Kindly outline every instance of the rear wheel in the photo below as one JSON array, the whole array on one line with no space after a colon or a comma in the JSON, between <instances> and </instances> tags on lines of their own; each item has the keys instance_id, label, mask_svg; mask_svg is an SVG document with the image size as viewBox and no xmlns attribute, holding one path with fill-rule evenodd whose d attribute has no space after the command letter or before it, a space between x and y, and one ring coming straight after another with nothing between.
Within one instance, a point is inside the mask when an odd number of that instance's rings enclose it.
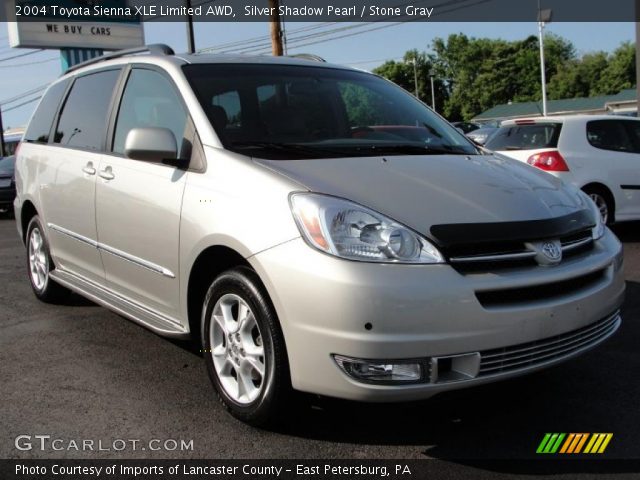
<instances>
[{"instance_id":1,"label":"rear wheel","mask_svg":"<svg viewBox=\"0 0 640 480\"><path fill-rule=\"evenodd\" d=\"M614 221L615 215L613 198L607 190L599 187L588 187L590 186L584 188L585 193L589 196L596 205L600 213L604 223L608 225L612 224Z\"/></svg>"},{"instance_id":2,"label":"rear wheel","mask_svg":"<svg viewBox=\"0 0 640 480\"><path fill-rule=\"evenodd\" d=\"M50 255L49 245L44 234L44 230L41 224L38 216L34 216L28 224L26 239L27 239L27 263L29 278L33 291L37 298L48 303L57 303L66 299L70 292L65 288L51 280L49 274L54 265Z\"/></svg>"},{"instance_id":3,"label":"rear wheel","mask_svg":"<svg viewBox=\"0 0 640 480\"><path fill-rule=\"evenodd\" d=\"M272 306L256 274L248 268L236 268L221 274L211 285L205 298L203 309L203 342L207 369L221 403L235 417L247 423L257 426L263 426L273 422L288 399L291 390L288 365L284 342L278 321Z\"/></svg>"}]
</instances>

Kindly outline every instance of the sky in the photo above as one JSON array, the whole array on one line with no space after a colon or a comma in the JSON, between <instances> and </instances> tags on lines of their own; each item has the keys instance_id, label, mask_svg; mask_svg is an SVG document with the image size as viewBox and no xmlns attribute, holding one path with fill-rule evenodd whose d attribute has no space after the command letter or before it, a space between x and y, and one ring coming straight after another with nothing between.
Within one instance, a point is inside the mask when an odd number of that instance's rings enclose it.
<instances>
[{"instance_id":1,"label":"sky","mask_svg":"<svg viewBox=\"0 0 640 480\"><path fill-rule=\"evenodd\" d=\"M387 60L400 60L406 51L412 49L428 51L434 38L460 33L475 37L501 38L507 40L518 40L537 33L537 23L450 23L436 22L428 23L413 22L400 24L377 24L377 30L328 41L319 41L330 37L318 38L318 43L289 49L287 53L314 53L333 63L349 65L369 71ZM48 50L12 60L4 60L30 50L9 48L6 23L0 23L0 102L2 106L4 128L25 126L38 102L18 106L24 102L22 95L50 82L61 74L60 56L58 50ZM579 55L599 50L612 51L624 41L635 41L635 23L552 23L547 25L545 31L557 34L573 42ZM201 49L237 41L265 37L262 41L252 45L253 50L269 51L269 23L222 23L200 22L195 25L196 48ZM147 43L166 43L179 53L186 50L186 26L182 23L161 23L151 22L145 24L145 38ZM320 31L316 29L300 33L294 32L299 29L314 28L315 24L298 22L285 24L285 31L290 38ZM368 25L344 31L345 35L376 28ZM355 24L338 24L330 28L338 28ZM23 97L27 100L35 98L37 93Z\"/></svg>"}]
</instances>

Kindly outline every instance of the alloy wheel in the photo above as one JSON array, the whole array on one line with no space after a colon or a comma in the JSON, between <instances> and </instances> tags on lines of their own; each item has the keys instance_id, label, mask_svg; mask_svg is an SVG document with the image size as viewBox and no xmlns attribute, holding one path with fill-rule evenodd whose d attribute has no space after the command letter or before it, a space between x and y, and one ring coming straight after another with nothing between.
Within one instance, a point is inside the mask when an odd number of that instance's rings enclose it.
<instances>
[{"instance_id":1,"label":"alloy wheel","mask_svg":"<svg viewBox=\"0 0 640 480\"><path fill-rule=\"evenodd\" d=\"M38 227L32 229L29 239L29 245L28 249L30 273L32 282L34 286L37 290L43 290L47 283L49 268L48 256L46 250L43 237Z\"/></svg>"},{"instance_id":2,"label":"alloy wheel","mask_svg":"<svg viewBox=\"0 0 640 480\"><path fill-rule=\"evenodd\" d=\"M216 303L213 309L210 333L210 339L211 353L215 370L221 384L227 395L236 402L244 405L249 404L257 399L264 388L266 371L265 354L260 328L250 307L244 299L234 294L224 294Z\"/></svg>"},{"instance_id":3,"label":"alloy wheel","mask_svg":"<svg viewBox=\"0 0 640 480\"><path fill-rule=\"evenodd\" d=\"M601 194L597 193L589 193L589 196L595 204L600 212L604 224L608 223L609 215L609 208L606 200Z\"/></svg>"}]
</instances>

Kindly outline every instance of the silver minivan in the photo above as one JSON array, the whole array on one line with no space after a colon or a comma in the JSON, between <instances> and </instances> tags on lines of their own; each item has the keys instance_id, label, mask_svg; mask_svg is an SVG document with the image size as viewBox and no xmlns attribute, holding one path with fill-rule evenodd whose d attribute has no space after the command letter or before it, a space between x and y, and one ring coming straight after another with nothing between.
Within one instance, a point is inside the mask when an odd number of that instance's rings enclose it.
<instances>
[{"instance_id":1,"label":"silver minivan","mask_svg":"<svg viewBox=\"0 0 640 480\"><path fill-rule=\"evenodd\" d=\"M52 303L74 291L162 335L200 340L210 378L223 405L235 416L256 426L274 420L294 390L359 401L400 401L427 398L439 392L504 379L553 365L596 346L618 330L624 291L621 244L602 223L596 207L584 193L528 165L480 150L457 130L410 94L376 75L308 59L174 54L164 46L115 53L73 68L48 88L30 123L17 156L15 209L18 232L26 245L28 275L36 297Z\"/></svg>"}]
</instances>

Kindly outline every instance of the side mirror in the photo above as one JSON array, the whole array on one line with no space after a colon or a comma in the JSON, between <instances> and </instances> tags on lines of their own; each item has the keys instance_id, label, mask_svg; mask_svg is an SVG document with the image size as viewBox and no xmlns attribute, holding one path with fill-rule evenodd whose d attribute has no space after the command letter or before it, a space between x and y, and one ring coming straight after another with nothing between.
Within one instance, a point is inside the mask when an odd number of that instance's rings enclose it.
<instances>
[{"instance_id":1,"label":"side mirror","mask_svg":"<svg viewBox=\"0 0 640 480\"><path fill-rule=\"evenodd\" d=\"M177 143L174 135L172 131L166 128L152 127L146 127L142 128L134 128L130 130L126 138L125 145L125 153L126 157L136 160L146 161L158 163L177 163Z\"/></svg>"}]
</instances>

